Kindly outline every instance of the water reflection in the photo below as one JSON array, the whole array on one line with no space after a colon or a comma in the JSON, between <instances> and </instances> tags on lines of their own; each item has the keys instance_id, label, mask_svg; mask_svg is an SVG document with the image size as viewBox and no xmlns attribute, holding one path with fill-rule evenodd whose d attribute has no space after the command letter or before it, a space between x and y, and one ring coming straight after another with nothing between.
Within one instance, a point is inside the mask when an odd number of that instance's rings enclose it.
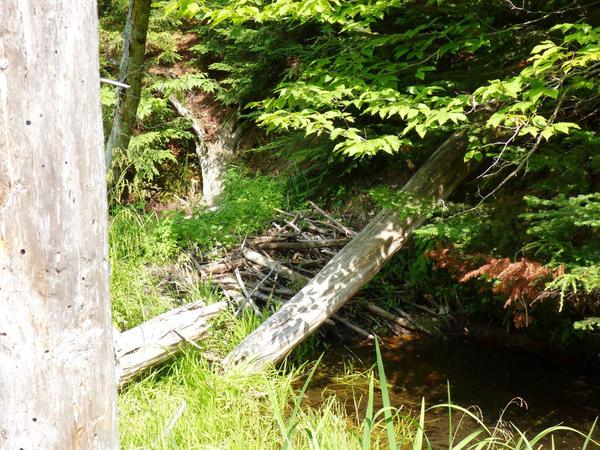
<instances>
[{"instance_id":1,"label":"water reflection","mask_svg":"<svg viewBox=\"0 0 600 450\"><path fill-rule=\"evenodd\" d=\"M523 349L470 341L463 338L454 338L444 341L426 337L404 336L385 339L381 349L391 393L393 405L415 413L420 406L421 398L425 397L428 405L447 402L447 380L450 384L453 403L466 407L477 405L486 424L495 425L501 415L508 429L512 421L523 431L534 433L548 427L562 423L587 432L600 411L600 381L569 365L556 363ZM354 398L366 396L368 380L366 376L355 376L376 363L374 345L368 342L351 346L341 346L327 350L320 367L308 391L306 401L315 406L332 393L345 402L349 414L356 415ZM432 440L447 443L447 417L445 411L439 410L428 415L428 435ZM579 448L582 442L573 436L564 435L558 448ZM515 398L523 399L522 408L515 403L505 408ZM357 415L362 416L367 402L363 401ZM376 407L381 407L380 399L377 395Z\"/></svg>"}]
</instances>

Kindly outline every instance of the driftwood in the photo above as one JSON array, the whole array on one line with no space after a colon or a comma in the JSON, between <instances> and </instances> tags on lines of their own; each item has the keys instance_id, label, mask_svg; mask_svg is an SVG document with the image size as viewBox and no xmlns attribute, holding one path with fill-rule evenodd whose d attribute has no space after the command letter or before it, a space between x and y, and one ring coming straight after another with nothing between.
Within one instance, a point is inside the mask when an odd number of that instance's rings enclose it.
<instances>
[{"instance_id":1,"label":"driftwood","mask_svg":"<svg viewBox=\"0 0 600 450\"><path fill-rule=\"evenodd\" d=\"M231 272L231 270L241 266L244 262L240 259L236 260L221 262L214 262L202 265L198 269L199 274L204 277L211 277L212 275Z\"/></svg>"},{"instance_id":2,"label":"driftwood","mask_svg":"<svg viewBox=\"0 0 600 450\"><path fill-rule=\"evenodd\" d=\"M332 317L337 321L341 323L346 326L346 327L368 339L373 340L377 340L376 336L363 329L345 318L334 314Z\"/></svg>"},{"instance_id":3,"label":"driftwood","mask_svg":"<svg viewBox=\"0 0 600 450\"><path fill-rule=\"evenodd\" d=\"M119 382L122 385L143 371L168 359L183 341L193 342L203 337L208 330L208 322L227 307L227 302L220 302L206 306L203 302L197 302L179 307L156 317L136 327L121 333L115 337L115 349Z\"/></svg>"},{"instance_id":4,"label":"driftwood","mask_svg":"<svg viewBox=\"0 0 600 450\"><path fill-rule=\"evenodd\" d=\"M407 330L418 331L429 335L432 333L422 327L415 324L414 321L399 317L385 310L370 302L360 302L364 307L371 312L378 315L383 318L394 323L400 327Z\"/></svg>"},{"instance_id":5,"label":"driftwood","mask_svg":"<svg viewBox=\"0 0 600 450\"><path fill-rule=\"evenodd\" d=\"M416 207L411 211L405 212L396 210L384 209L345 247L297 294L268 319L226 357L225 364L229 366L242 363L247 371L257 371L280 360L332 315L381 269L385 262L405 244L410 234L426 220L427 213ZM403 191L409 195L426 201L447 198L470 172L471 167L464 163L465 139L458 135L453 135L443 144L403 187Z\"/></svg>"},{"instance_id":6,"label":"driftwood","mask_svg":"<svg viewBox=\"0 0 600 450\"><path fill-rule=\"evenodd\" d=\"M308 203L310 203L312 207L324 216L340 230L346 234L348 236L353 236L357 233L347 227L336 220L326 212L320 208L314 203L312 201Z\"/></svg>"}]
</instances>

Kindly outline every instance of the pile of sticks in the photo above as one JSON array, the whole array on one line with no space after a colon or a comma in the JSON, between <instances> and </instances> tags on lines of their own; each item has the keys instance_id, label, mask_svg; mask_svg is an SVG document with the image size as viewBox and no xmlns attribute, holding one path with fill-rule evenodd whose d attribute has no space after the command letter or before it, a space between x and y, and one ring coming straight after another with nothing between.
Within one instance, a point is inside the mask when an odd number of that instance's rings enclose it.
<instances>
[{"instance_id":1,"label":"pile of sticks","mask_svg":"<svg viewBox=\"0 0 600 450\"><path fill-rule=\"evenodd\" d=\"M247 239L240 247L216 261L202 262L192 259L201 278L217 284L228 300L208 305L202 300L181 306L158 316L132 329L121 333L115 331L115 345L120 387L147 369L163 362L179 351L180 344L186 342L193 345L208 334L209 322L225 309L233 307L239 315L245 308L250 308L258 315L270 316L278 307L279 303L284 302L295 296L354 236L355 232L311 202L311 209L293 212L278 211L270 228L264 235ZM399 310L400 317L364 299L357 299L353 302L364 310L364 324L387 324L394 333L404 333L418 331L427 332L403 311ZM339 314L334 314L324 322L334 334L341 337L335 326L340 325L352 333L368 339L377 339L376 335Z\"/></svg>"},{"instance_id":2,"label":"pile of sticks","mask_svg":"<svg viewBox=\"0 0 600 450\"><path fill-rule=\"evenodd\" d=\"M316 275L327 262L336 254L338 249L346 245L355 232L313 203L310 208L292 213L278 210L270 228L264 235L251 238L245 241L242 246L218 261L197 265L197 269L203 279L210 279L219 285L226 297L235 304L239 312L246 308L251 308L258 314L271 310L275 304L274 300L287 300L297 293L309 279Z\"/></svg>"},{"instance_id":3,"label":"pile of sticks","mask_svg":"<svg viewBox=\"0 0 600 450\"><path fill-rule=\"evenodd\" d=\"M197 268L203 279L209 279L218 284L224 294L234 306L239 314L246 308L250 308L258 315L271 315L279 303L290 299L329 262L339 249L347 244L356 232L310 201L310 209L292 212L278 210L271 227L264 235L254 237L245 241L241 247L219 261L203 264L197 264ZM354 303L364 308L365 318L376 316L376 323L386 322L396 333L402 334L416 331L428 332L405 313L401 317L380 308L371 302L358 300ZM368 339L376 339L375 333L366 330L337 313L325 323L332 325L339 324L356 334Z\"/></svg>"}]
</instances>

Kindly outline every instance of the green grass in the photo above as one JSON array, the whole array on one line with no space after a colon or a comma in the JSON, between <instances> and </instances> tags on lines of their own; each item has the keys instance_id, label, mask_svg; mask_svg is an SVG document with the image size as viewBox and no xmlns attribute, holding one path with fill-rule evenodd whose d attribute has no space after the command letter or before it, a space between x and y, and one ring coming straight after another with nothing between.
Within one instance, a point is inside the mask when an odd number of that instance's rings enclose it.
<instances>
[{"instance_id":1,"label":"green grass","mask_svg":"<svg viewBox=\"0 0 600 450\"><path fill-rule=\"evenodd\" d=\"M177 247L170 230L153 214L142 214L131 208L123 208L116 211L111 218L109 230L109 252L111 267L111 291L113 315L113 322L121 330L130 328L173 307L173 301L163 294L158 287L159 281L152 271L152 266L165 265L176 259Z\"/></svg>"},{"instance_id":2,"label":"green grass","mask_svg":"<svg viewBox=\"0 0 600 450\"><path fill-rule=\"evenodd\" d=\"M269 226L276 208L284 208L288 206L285 184L271 177L258 174L253 176L248 174L241 169L235 168L228 171L225 191L217 209L213 211L199 210L190 217L184 217L181 213L171 217L170 225L177 240L187 245L194 244L203 252L213 251L221 247L228 248L241 241L246 236L256 233Z\"/></svg>"},{"instance_id":3,"label":"green grass","mask_svg":"<svg viewBox=\"0 0 600 450\"><path fill-rule=\"evenodd\" d=\"M332 399L326 401L318 411L301 405L293 389L294 380L302 374L303 369L294 369L286 372L273 370L256 375L247 375L234 371L224 372L218 367L212 367L202 358L198 349L188 348L176 360L126 387L119 397L121 439L123 448L196 449L280 449L288 442L288 448L315 448L311 443L318 443L318 448L346 449L358 448L356 437L358 429L352 426L341 405ZM201 343L204 350L223 355L257 325L256 318L248 315L240 319L233 319L230 314L225 314L215 325L214 333L208 341Z\"/></svg>"}]
</instances>

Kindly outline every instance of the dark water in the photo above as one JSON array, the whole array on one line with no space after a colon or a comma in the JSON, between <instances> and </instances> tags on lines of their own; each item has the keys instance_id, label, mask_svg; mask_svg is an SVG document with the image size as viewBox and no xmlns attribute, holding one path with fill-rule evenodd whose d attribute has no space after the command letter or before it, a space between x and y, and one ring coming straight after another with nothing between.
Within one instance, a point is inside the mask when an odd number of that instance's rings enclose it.
<instances>
[{"instance_id":1,"label":"dark water","mask_svg":"<svg viewBox=\"0 0 600 450\"><path fill-rule=\"evenodd\" d=\"M450 384L452 402L464 407L477 406L487 425L496 425L502 417L502 428L511 431L511 421L530 437L545 428L559 424L567 425L587 433L596 417L600 414L600 377L593 377L568 364L555 362L523 349L468 341L463 338L454 338L444 341L431 338L409 336L396 338L386 338L381 348L387 378L391 388L392 405L417 415L423 396L428 406L447 402L447 380ZM358 373L376 364L375 349L371 342L347 347L338 347L327 350L307 394L307 403L316 405L333 392L341 400L345 402L349 414L362 419L366 405L365 399L357 412L353 398L366 397L368 379L362 376L352 382L342 376L346 373ZM426 431L435 448L447 448L447 410L438 409L427 414ZM573 449L580 448L584 440L568 432L555 436L556 448ZM464 432L473 431L474 425L465 424ZM598 441L599 433L595 432L594 436ZM592 445L587 448L600 448Z\"/></svg>"}]
</instances>

